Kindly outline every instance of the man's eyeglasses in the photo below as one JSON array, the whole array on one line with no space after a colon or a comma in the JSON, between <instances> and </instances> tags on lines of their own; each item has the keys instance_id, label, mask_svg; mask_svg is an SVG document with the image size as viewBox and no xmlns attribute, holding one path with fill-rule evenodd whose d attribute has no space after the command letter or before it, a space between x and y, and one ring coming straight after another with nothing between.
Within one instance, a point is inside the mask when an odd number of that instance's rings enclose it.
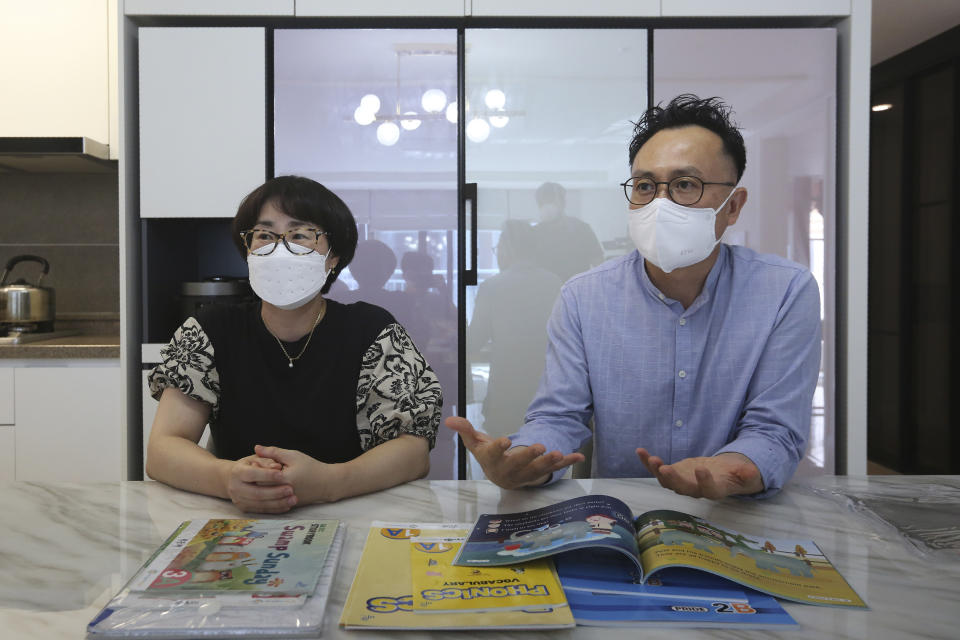
<instances>
[{"instance_id":1,"label":"man's eyeglasses","mask_svg":"<svg viewBox=\"0 0 960 640\"><path fill-rule=\"evenodd\" d=\"M628 201L635 205L645 205L649 203L655 198L660 185L667 185L667 194L670 199L677 204L687 206L695 204L702 198L705 185L716 185L735 186L735 183L723 182L706 182L694 176L680 176L668 181L656 181L650 178L633 177L621 184Z\"/></svg>"},{"instance_id":2,"label":"man's eyeglasses","mask_svg":"<svg viewBox=\"0 0 960 640\"><path fill-rule=\"evenodd\" d=\"M297 255L306 255L315 251L319 251L320 245L320 237L328 233L318 229L307 227L295 227L283 233L278 233L262 228L255 228L239 232L249 253L260 255L268 255L273 252L281 241L290 252Z\"/></svg>"}]
</instances>

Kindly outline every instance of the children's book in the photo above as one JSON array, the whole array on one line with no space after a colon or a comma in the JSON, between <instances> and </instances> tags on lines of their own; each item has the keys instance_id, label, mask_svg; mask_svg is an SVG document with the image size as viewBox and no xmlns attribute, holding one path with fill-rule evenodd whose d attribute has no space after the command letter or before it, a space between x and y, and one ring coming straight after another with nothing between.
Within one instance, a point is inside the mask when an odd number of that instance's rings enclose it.
<instances>
[{"instance_id":1,"label":"children's book","mask_svg":"<svg viewBox=\"0 0 960 640\"><path fill-rule=\"evenodd\" d=\"M750 589L745 589L737 600L709 599L701 601L639 595L622 595L581 591L568 591L569 606L578 625L591 626L642 626L740 628L781 628L796 625L795 621L774 598Z\"/></svg>"},{"instance_id":2,"label":"children's book","mask_svg":"<svg viewBox=\"0 0 960 640\"><path fill-rule=\"evenodd\" d=\"M344 525L332 520L298 521L219 520L221 531L241 532L245 526L251 525L250 532L264 531L267 527L276 532L293 531L301 547L288 546L286 550L273 549L273 552L289 553L305 565L320 562L319 566L299 567L295 575L301 576L316 573L310 593L262 593L241 588L237 590L185 591L150 590L149 586L162 579L171 558L178 555L207 523L201 523L199 530L185 522L176 530L87 626L89 637L119 638L140 637L153 639L227 637L278 637L316 636L321 630L327 602L346 534ZM306 527L307 535L297 536L300 529L283 529L287 526ZM321 546L324 553L317 553Z\"/></svg>"},{"instance_id":3,"label":"children's book","mask_svg":"<svg viewBox=\"0 0 960 640\"><path fill-rule=\"evenodd\" d=\"M370 629L391 630L414 629L540 629L573 627L575 623L568 606L498 611L494 610L456 612L418 613L413 609L411 554L411 538L436 537L463 537L469 530L469 524L394 523L375 521L371 526L340 620L340 625L348 629Z\"/></svg>"},{"instance_id":4,"label":"children's book","mask_svg":"<svg viewBox=\"0 0 960 640\"><path fill-rule=\"evenodd\" d=\"M299 595L313 592L338 523L332 520L295 520L215 519L183 523L161 551L130 581L129 591L152 595L175 594L256 593L263 595Z\"/></svg>"},{"instance_id":5,"label":"children's book","mask_svg":"<svg viewBox=\"0 0 960 640\"><path fill-rule=\"evenodd\" d=\"M627 505L613 496L587 495L535 510L508 514L482 514L453 563L464 566L501 566L584 548L605 548L617 551L634 563L637 584L649 584L650 578L676 568L696 569L714 574L773 596L804 603L841 607L868 608L865 604L812 540L778 539L746 535L712 524L701 518L676 511L664 510L648 511L635 518ZM621 575L611 573L611 582Z\"/></svg>"},{"instance_id":6,"label":"children's book","mask_svg":"<svg viewBox=\"0 0 960 640\"><path fill-rule=\"evenodd\" d=\"M555 607L566 607L567 603L551 559L546 558L504 567L462 567L451 564L465 537L419 537L411 539L410 552L412 579L412 606L414 611L420 613L523 610L548 610Z\"/></svg>"}]
</instances>

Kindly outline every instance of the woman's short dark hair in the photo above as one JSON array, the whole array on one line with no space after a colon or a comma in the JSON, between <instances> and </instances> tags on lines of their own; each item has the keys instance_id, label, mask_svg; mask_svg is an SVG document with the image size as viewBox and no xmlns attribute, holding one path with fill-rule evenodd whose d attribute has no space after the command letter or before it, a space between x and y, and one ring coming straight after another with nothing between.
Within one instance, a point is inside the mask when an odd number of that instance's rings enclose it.
<instances>
[{"instance_id":1,"label":"woman's short dark hair","mask_svg":"<svg viewBox=\"0 0 960 640\"><path fill-rule=\"evenodd\" d=\"M715 133L721 138L725 152L734 161L738 182L744 173L746 162L746 149L741 133L737 127L731 120L732 109L717 97L706 98L702 99L692 94L681 94L673 99L663 108L659 104L649 108L635 125L633 136L629 148L629 161L631 166L639 150L653 135L662 130L693 125L701 126Z\"/></svg>"},{"instance_id":2,"label":"woman's short dark hair","mask_svg":"<svg viewBox=\"0 0 960 640\"><path fill-rule=\"evenodd\" d=\"M294 219L315 223L325 232L332 254L339 258L338 264L331 272L320 293L327 293L343 269L347 267L353 258L358 240L356 221L346 204L335 194L318 182L300 176L279 176L269 180L246 196L240 205L232 225L233 241L245 260L248 252L239 233L254 227L265 204L272 203L281 211Z\"/></svg>"}]
</instances>

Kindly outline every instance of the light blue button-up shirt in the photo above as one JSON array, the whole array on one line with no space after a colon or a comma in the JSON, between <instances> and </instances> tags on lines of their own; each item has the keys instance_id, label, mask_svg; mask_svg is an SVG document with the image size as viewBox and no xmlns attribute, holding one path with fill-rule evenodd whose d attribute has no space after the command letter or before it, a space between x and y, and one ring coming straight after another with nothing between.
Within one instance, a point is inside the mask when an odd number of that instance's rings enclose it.
<instances>
[{"instance_id":1,"label":"light blue button-up shirt","mask_svg":"<svg viewBox=\"0 0 960 640\"><path fill-rule=\"evenodd\" d=\"M817 383L821 351L821 323L818 285L808 269L774 255L759 254L745 247L723 245L698 297L688 308L662 294L648 278L641 255L635 251L570 279L563 287L549 321L545 372L521 430L510 438L515 445L544 444L548 451L575 452L591 434L587 426L592 416L595 428L593 477L650 477L634 450L640 446L670 463L691 457L737 451L754 461L763 476L764 496L777 492L794 472L805 451L810 422L812 397Z\"/></svg>"}]
</instances>

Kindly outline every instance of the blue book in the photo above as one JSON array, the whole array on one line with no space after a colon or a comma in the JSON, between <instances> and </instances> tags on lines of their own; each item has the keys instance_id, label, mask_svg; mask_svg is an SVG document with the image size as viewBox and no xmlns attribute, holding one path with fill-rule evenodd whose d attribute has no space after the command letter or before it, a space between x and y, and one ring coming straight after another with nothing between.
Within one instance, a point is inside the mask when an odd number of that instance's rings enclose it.
<instances>
[{"instance_id":1,"label":"blue book","mask_svg":"<svg viewBox=\"0 0 960 640\"><path fill-rule=\"evenodd\" d=\"M734 602L746 602L747 598L742 587L733 582L707 572L683 568L664 569L644 582L635 565L619 553L606 549L581 549L554 555L556 569L565 592L573 590L624 595L639 595L651 597L667 597L673 599L714 600Z\"/></svg>"},{"instance_id":2,"label":"blue book","mask_svg":"<svg viewBox=\"0 0 960 640\"><path fill-rule=\"evenodd\" d=\"M577 590L566 591L569 606L577 624L587 626L617 626L621 627L644 626L737 628L780 628L797 624L774 598L753 590L744 590L739 600L695 600L680 598L675 599L660 596L603 594Z\"/></svg>"}]
</instances>

